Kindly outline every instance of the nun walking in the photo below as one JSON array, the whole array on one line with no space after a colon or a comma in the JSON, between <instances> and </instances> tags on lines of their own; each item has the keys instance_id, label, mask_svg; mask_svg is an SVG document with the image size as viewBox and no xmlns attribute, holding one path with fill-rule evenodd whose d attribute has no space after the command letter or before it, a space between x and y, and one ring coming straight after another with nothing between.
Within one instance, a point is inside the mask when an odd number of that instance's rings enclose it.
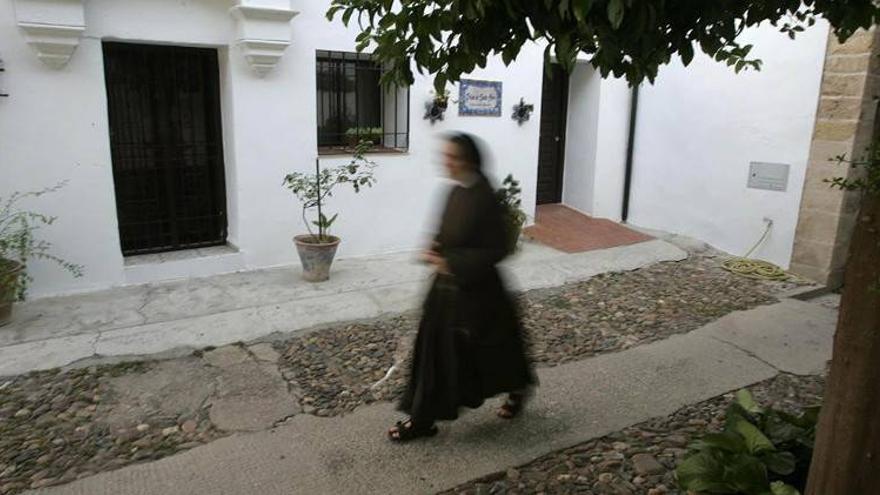
<instances>
[{"instance_id":1,"label":"nun walking","mask_svg":"<svg viewBox=\"0 0 880 495\"><path fill-rule=\"evenodd\" d=\"M391 441L401 442L434 435L438 432L436 421L457 419L461 407L478 408L487 398L507 393L505 401L496 414L510 420L518 415L536 382L531 365L526 355L523 332L514 301L505 289L497 265L509 252L503 211L491 184L483 172L483 159L475 139L465 134L453 134L445 140L442 153L445 172L455 184L448 196L433 246L421 256L433 269L433 279L423 307L414 349L409 382L397 409L410 416L387 431Z\"/></svg>"}]
</instances>

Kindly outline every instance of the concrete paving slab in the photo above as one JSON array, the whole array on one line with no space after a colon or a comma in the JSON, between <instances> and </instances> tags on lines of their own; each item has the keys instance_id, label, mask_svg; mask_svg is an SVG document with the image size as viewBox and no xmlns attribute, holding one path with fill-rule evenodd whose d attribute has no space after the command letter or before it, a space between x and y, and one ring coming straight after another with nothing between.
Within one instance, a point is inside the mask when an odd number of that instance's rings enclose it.
<instances>
[{"instance_id":1,"label":"concrete paving slab","mask_svg":"<svg viewBox=\"0 0 880 495\"><path fill-rule=\"evenodd\" d=\"M318 326L337 322L361 319L372 319L382 314L379 306L367 292L352 292L336 295L331 295L302 300L296 300L270 306L259 307L258 312L269 328L264 325L262 335L241 340L249 340L273 333L289 333ZM257 328L255 332L259 333L261 329Z\"/></svg>"},{"instance_id":2,"label":"concrete paving slab","mask_svg":"<svg viewBox=\"0 0 880 495\"><path fill-rule=\"evenodd\" d=\"M390 403L363 407L348 416L329 418L299 415L273 430L232 436L160 461L125 468L36 493L49 495L248 494L431 493L510 466L523 464L543 454L600 436L652 417L666 415L685 405L773 377L777 370L736 347L714 338L692 333L617 353L540 370L541 389L521 419L511 422L498 420L489 407L467 413L454 424L443 424L438 438L405 445L393 445L385 439L384 432L397 416Z\"/></svg>"},{"instance_id":3,"label":"concrete paving slab","mask_svg":"<svg viewBox=\"0 0 880 495\"><path fill-rule=\"evenodd\" d=\"M109 292L105 291L68 297L54 297L16 304L14 310L14 319L10 324L0 328L0 347L73 335L88 332L97 332L109 329L138 325L146 322L146 318L139 311L149 297L148 291L140 287L130 287ZM108 305L108 299L114 303Z\"/></svg>"},{"instance_id":4,"label":"concrete paving slab","mask_svg":"<svg viewBox=\"0 0 880 495\"><path fill-rule=\"evenodd\" d=\"M376 287L367 292L369 296L378 307L381 314L394 314L406 312L416 309L421 303L427 288L426 282L428 274L423 279L413 282L409 282L381 287Z\"/></svg>"},{"instance_id":5,"label":"concrete paving slab","mask_svg":"<svg viewBox=\"0 0 880 495\"><path fill-rule=\"evenodd\" d=\"M248 346L247 350L259 361L274 363L278 361L281 357L280 353L273 348L272 344L268 343L261 343Z\"/></svg>"},{"instance_id":6,"label":"concrete paving slab","mask_svg":"<svg viewBox=\"0 0 880 495\"><path fill-rule=\"evenodd\" d=\"M251 356L241 346L235 345L228 345L205 352L202 357L209 365L219 368L228 368L249 360Z\"/></svg>"},{"instance_id":7,"label":"concrete paving slab","mask_svg":"<svg viewBox=\"0 0 880 495\"><path fill-rule=\"evenodd\" d=\"M101 333L97 341L94 354L101 356L123 356L144 355L160 353L173 349L196 349L212 346L224 345L242 341L247 341L261 337L266 333L269 326L259 313L257 308L246 309L180 320L150 324Z\"/></svg>"},{"instance_id":8,"label":"concrete paving slab","mask_svg":"<svg viewBox=\"0 0 880 495\"><path fill-rule=\"evenodd\" d=\"M158 415L171 418L194 417L205 402L213 393L216 387L215 382L217 371L204 365L199 358L191 357L157 362L145 373L132 373L110 378L109 384L115 397L114 403L101 410L99 416L104 417L112 428L130 428L136 426L141 418Z\"/></svg>"},{"instance_id":9,"label":"concrete paving slab","mask_svg":"<svg viewBox=\"0 0 880 495\"><path fill-rule=\"evenodd\" d=\"M223 369L218 376L217 395L212 401L210 412L211 421L221 430L230 431L255 431L266 430L285 418L300 412L300 405L288 391L288 385L274 365L250 361L234 365Z\"/></svg>"},{"instance_id":10,"label":"concrete paving slab","mask_svg":"<svg viewBox=\"0 0 880 495\"><path fill-rule=\"evenodd\" d=\"M833 337L837 319L837 311L819 303L787 299L775 305L760 307L750 311L730 314L696 331L698 335L719 339L749 353L781 371L799 375L819 374L825 370L825 360L830 359L833 346Z\"/></svg>"},{"instance_id":11,"label":"concrete paving slab","mask_svg":"<svg viewBox=\"0 0 880 495\"><path fill-rule=\"evenodd\" d=\"M84 334L41 341L31 342L8 346L0 347L0 377L13 375L36 369L49 369L63 366L77 360L84 359L94 355L96 342L98 338L98 334Z\"/></svg>"}]
</instances>

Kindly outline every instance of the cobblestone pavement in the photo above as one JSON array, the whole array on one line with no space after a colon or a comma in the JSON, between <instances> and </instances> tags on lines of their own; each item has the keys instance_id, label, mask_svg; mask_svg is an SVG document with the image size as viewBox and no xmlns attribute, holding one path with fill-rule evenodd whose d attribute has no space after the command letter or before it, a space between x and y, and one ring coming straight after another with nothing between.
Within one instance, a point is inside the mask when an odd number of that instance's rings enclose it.
<instances>
[{"instance_id":1,"label":"cobblestone pavement","mask_svg":"<svg viewBox=\"0 0 880 495\"><path fill-rule=\"evenodd\" d=\"M550 366L603 353L613 352L693 330L733 311L744 310L776 301L774 294L791 288L790 284L769 283L735 276L719 268L715 257L697 256L681 262L660 263L640 270L596 276L585 282L524 293L519 298L534 360L538 366ZM400 393L406 381L407 359L418 321L416 315L405 315L374 322L345 325L324 330L287 342L276 343L276 348L282 355L283 375L302 399L304 411L323 416L344 414L363 404L392 399ZM395 371L385 377L393 363Z\"/></svg>"},{"instance_id":2,"label":"cobblestone pavement","mask_svg":"<svg viewBox=\"0 0 880 495\"><path fill-rule=\"evenodd\" d=\"M157 459L211 441L232 432L265 429L296 414L341 415L369 402L393 400L400 392L406 379L407 361L418 315L409 314L368 322L338 325L283 341L246 346L237 345L205 350L183 359L31 373L0 382L0 495L10 495L31 488L58 484L128 464ZM774 302L774 293L789 287L740 278L718 269L716 259L703 255L672 263L661 263L636 271L599 275L585 282L524 293L519 297L534 357L538 366L548 366L623 349L693 330L728 313Z\"/></svg>"},{"instance_id":3,"label":"cobblestone pavement","mask_svg":"<svg viewBox=\"0 0 880 495\"><path fill-rule=\"evenodd\" d=\"M722 429L725 409L733 399L732 393L703 402L687 406L668 416L657 418L573 447L546 455L528 464L490 475L441 493L442 495L517 494L654 495L681 494L674 480L675 463L685 454L688 444L703 434ZM801 376L783 374L749 388L759 403L793 412L821 402L824 379L819 376Z\"/></svg>"}]
</instances>

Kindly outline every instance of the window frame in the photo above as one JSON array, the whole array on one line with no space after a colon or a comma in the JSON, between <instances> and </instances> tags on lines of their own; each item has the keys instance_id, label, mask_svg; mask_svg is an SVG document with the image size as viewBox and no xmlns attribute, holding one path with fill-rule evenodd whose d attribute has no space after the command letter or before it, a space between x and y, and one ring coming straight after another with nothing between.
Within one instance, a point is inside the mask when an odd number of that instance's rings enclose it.
<instances>
[{"instance_id":1,"label":"window frame","mask_svg":"<svg viewBox=\"0 0 880 495\"><path fill-rule=\"evenodd\" d=\"M410 100L409 87L383 86L378 81L387 69L374 60L373 54L327 50L316 50L315 66L316 74L316 118L317 150L320 155L350 153L356 142L366 139L376 139L381 142L375 143L367 152L374 153L403 153L409 150ZM378 83L373 98L378 97L377 119L366 117L367 122L361 112L365 109L362 98L366 95L358 79L365 71L377 71L372 76ZM347 136L350 129L364 130L378 127L382 133L360 132L354 137ZM335 87L326 88L321 85L328 78L335 82ZM322 122L335 121L335 125L329 130ZM346 89L347 82L354 87L351 91ZM353 100L347 93L353 94Z\"/></svg>"}]
</instances>

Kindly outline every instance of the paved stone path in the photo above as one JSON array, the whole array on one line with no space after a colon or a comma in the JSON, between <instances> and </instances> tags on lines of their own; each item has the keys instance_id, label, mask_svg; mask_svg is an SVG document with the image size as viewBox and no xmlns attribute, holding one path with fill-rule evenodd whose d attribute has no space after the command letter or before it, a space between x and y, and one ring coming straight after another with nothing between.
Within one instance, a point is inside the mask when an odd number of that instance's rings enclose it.
<instances>
[{"instance_id":1,"label":"paved stone path","mask_svg":"<svg viewBox=\"0 0 880 495\"><path fill-rule=\"evenodd\" d=\"M469 413L456 423L443 425L439 437L407 445L393 445L384 438L384 431L396 416L391 404L376 404L359 408L349 416L325 418L299 414L274 429L252 433L239 433L159 461L131 466L35 493L51 495L229 494L404 493L433 493L511 466L520 465L543 454L612 432L653 417L666 415L686 405L773 377L779 373L814 374L821 371L830 357L836 311L820 304L785 299L780 303L731 314L690 333L619 352L540 370L541 391L522 418L509 423L496 419L490 406ZM224 365L237 365L235 355L219 355Z\"/></svg>"},{"instance_id":2,"label":"paved stone path","mask_svg":"<svg viewBox=\"0 0 880 495\"><path fill-rule=\"evenodd\" d=\"M320 285L300 281L297 266L122 288L74 296L43 299L17 306L14 321L0 330L0 377L63 366L88 359L161 354L167 356L180 355L208 346L219 346L241 341L248 342L275 334L287 334L335 322L367 319L417 308L426 275L426 268L413 262L411 253L341 260L335 265L331 280ZM508 262L514 288L522 290L557 286L586 279L600 273L633 270L661 261L677 261L687 257L684 251L665 241L655 240L627 246L575 254L565 254L537 244L525 243L523 251Z\"/></svg>"}]
</instances>

